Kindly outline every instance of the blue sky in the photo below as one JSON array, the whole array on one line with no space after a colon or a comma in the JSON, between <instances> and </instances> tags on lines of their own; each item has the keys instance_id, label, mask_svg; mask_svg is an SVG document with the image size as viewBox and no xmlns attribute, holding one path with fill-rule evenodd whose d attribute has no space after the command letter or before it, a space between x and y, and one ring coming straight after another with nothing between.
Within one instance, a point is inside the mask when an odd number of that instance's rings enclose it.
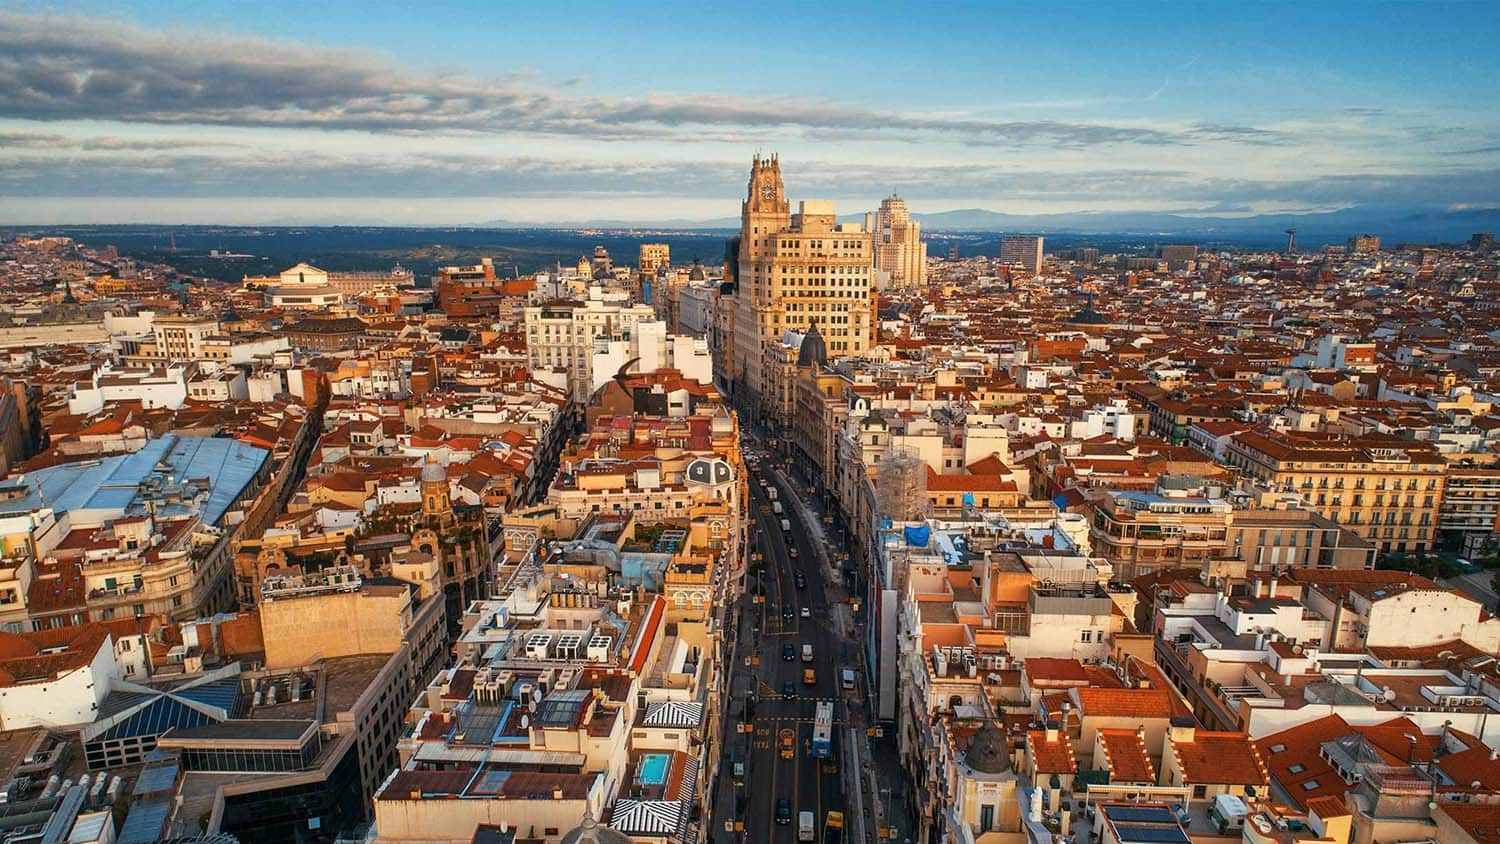
<instances>
[{"instance_id":1,"label":"blue sky","mask_svg":"<svg viewBox=\"0 0 1500 844\"><path fill-rule=\"evenodd\" d=\"M831 197L853 212L898 189L919 212L978 207L1018 213L1151 210L1237 215L1369 205L1418 210L1500 204L1499 12L1493 3L1087 3L1005 4L437 3L389 5L345 2L158 2L0 3L0 222L124 221L473 223L489 220L700 219L735 216L750 154L778 150L794 197Z\"/></svg>"}]
</instances>

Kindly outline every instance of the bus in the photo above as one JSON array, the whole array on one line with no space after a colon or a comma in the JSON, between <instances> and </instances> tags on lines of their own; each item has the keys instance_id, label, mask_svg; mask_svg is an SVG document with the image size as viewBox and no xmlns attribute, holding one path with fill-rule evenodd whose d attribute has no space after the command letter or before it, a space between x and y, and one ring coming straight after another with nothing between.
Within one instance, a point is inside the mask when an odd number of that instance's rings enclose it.
<instances>
[{"instance_id":1,"label":"bus","mask_svg":"<svg viewBox=\"0 0 1500 844\"><path fill-rule=\"evenodd\" d=\"M829 701L819 701L816 707L815 719L811 751L812 756L819 758L826 758L830 756L833 718L833 703Z\"/></svg>"}]
</instances>

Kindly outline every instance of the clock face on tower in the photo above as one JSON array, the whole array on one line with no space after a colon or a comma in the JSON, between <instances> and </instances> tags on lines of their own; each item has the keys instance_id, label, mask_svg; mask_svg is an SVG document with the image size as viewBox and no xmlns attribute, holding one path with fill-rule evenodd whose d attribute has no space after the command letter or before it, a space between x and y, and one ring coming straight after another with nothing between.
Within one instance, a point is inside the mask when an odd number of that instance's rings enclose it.
<instances>
[{"instance_id":1,"label":"clock face on tower","mask_svg":"<svg viewBox=\"0 0 1500 844\"><path fill-rule=\"evenodd\" d=\"M769 200L775 198L777 192L776 185L768 183L761 186L761 194L763 198Z\"/></svg>"}]
</instances>

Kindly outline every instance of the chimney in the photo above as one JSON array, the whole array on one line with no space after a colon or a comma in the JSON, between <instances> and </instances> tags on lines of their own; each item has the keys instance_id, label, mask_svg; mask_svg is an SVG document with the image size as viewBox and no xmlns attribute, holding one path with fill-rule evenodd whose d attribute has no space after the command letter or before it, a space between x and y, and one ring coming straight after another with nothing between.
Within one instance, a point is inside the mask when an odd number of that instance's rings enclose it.
<instances>
[{"instance_id":1,"label":"chimney","mask_svg":"<svg viewBox=\"0 0 1500 844\"><path fill-rule=\"evenodd\" d=\"M1169 730L1169 740L1173 742L1190 742L1194 740L1196 732L1196 721L1190 717L1176 717L1171 720Z\"/></svg>"},{"instance_id":2,"label":"chimney","mask_svg":"<svg viewBox=\"0 0 1500 844\"><path fill-rule=\"evenodd\" d=\"M561 801L563 798L563 790L561 785L554 786L552 793L554 801Z\"/></svg>"},{"instance_id":3,"label":"chimney","mask_svg":"<svg viewBox=\"0 0 1500 844\"><path fill-rule=\"evenodd\" d=\"M1056 722L1048 722L1045 731L1045 739L1049 744L1057 741L1059 737L1059 731Z\"/></svg>"},{"instance_id":4,"label":"chimney","mask_svg":"<svg viewBox=\"0 0 1500 844\"><path fill-rule=\"evenodd\" d=\"M1275 599L1277 591L1278 579L1273 576L1269 582L1269 586L1267 598Z\"/></svg>"}]
</instances>

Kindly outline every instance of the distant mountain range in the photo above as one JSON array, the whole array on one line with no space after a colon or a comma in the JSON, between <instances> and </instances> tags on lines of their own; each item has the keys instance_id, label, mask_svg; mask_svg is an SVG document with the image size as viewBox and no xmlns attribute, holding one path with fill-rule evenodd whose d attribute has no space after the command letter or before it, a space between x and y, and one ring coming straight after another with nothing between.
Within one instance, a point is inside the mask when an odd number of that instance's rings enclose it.
<instances>
[{"instance_id":1,"label":"distant mountain range","mask_svg":"<svg viewBox=\"0 0 1500 844\"><path fill-rule=\"evenodd\" d=\"M1203 216L1146 212L1083 212L1048 214L1010 214L978 208L912 215L928 233L1004 233L1139 236L1155 239L1178 237L1197 239L1277 243L1285 241L1284 229L1295 226L1299 243L1306 245L1341 242L1353 234L1369 233L1381 236L1387 242L1465 242L1473 232L1500 232L1500 207L1421 211L1379 206L1357 206L1328 212L1269 214L1241 217ZM696 220L677 219L657 221L594 220L577 222L525 223L497 220L479 224L487 228L580 228L693 231L736 229L740 223L736 217ZM861 222L862 213L840 218L846 222Z\"/></svg>"}]
</instances>

